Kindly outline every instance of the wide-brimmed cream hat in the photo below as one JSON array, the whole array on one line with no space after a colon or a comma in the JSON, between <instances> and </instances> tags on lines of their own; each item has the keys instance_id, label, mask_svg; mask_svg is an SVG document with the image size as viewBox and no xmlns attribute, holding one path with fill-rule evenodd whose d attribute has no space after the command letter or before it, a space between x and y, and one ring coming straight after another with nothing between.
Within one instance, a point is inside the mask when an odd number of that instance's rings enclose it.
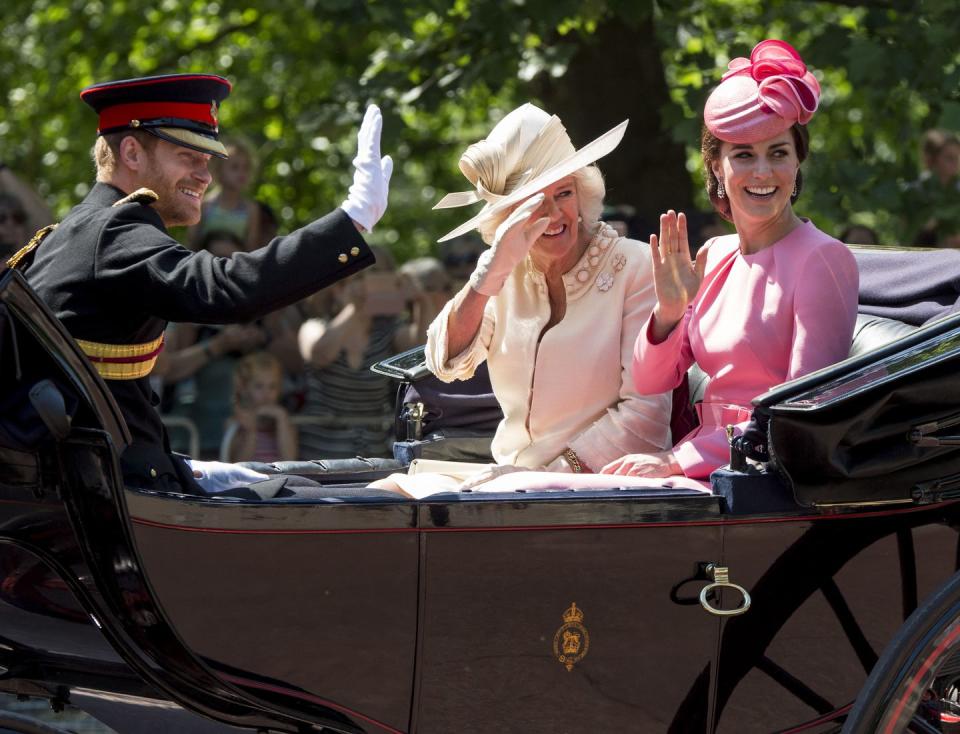
<instances>
[{"instance_id":1,"label":"wide-brimmed cream hat","mask_svg":"<svg viewBox=\"0 0 960 734\"><path fill-rule=\"evenodd\" d=\"M549 114L528 102L507 114L493 129L487 138L469 147L460 158L459 167L475 189L468 191L447 194L433 208L440 209L459 207L482 201L487 203L479 213L438 240L442 242L455 238L477 227L485 220L528 198L542 189L603 157L615 149L624 136L628 119L578 150L574 148L559 118Z\"/></svg>"}]
</instances>

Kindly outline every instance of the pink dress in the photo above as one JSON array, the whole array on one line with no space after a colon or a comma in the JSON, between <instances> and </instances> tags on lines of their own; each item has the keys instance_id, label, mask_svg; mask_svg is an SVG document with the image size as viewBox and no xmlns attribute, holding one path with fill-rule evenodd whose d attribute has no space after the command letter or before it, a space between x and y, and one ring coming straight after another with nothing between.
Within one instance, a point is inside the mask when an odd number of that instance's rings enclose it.
<instances>
[{"instance_id":1,"label":"pink dress","mask_svg":"<svg viewBox=\"0 0 960 734\"><path fill-rule=\"evenodd\" d=\"M737 234L709 240L705 277L682 322L661 343L650 342L650 320L640 332L634 352L633 377L639 394L654 394L674 389L694 360L710 378L702 403L697 406L701 425L675 444L674 453L687 478L704 478L730 460L725 426L732 423L740 433L750 417L752 399L776 385L847 358L857 314L858 274L855 258L845 246L806 221L783 239L755 254L742 255Z\"/></svg>"}]
</instances>

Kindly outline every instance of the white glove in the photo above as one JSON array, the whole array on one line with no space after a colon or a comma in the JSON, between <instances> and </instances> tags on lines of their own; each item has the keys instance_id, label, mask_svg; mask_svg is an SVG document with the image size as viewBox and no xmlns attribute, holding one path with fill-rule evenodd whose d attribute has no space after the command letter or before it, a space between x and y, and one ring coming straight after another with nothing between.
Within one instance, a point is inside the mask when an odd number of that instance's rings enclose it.
<instances>
[{"instance_id":1,"label":"white glove","mask_svg":"<svg viewBox=\"0 0 960 734\"><path fill-rule=\"evenodd\" d=\"M549 216L531 220L533 213L540 207L544 200L544 193L538 193L516 208L497 229L492 246L481 254L469 281L470 286L478 293L489 296L496 296L502 288L507 278L517 265L523 260L534 243L543 233L549 225Z\"/></svg>"},{"instance_id":2,"label":"white glove","mask_svg":"<svg viewBox=\"0 0 960 734\"><path fill-rule=\"evenodd\" d=\"M189 459L185 461L190 467L197 482L206 492L216 493L240 487L247 487L251 484L269 479L269 475L235 464L213 461L204 461Z\"/></svg>"},{"instance_id":3,"label":"white glove","mask_svg":"<svg viewBox=\"0 0 960 734\"><path fill-rule=\"evenodd\" d=\"M389 183L393 168L393 162L390 156L380 157L380 143L382 124L382 115L377 105L370 105L367 109L358 134L358 150L353 162L355 169L354 179L346 200L340 205L348 216L367 231L371 231L385 212L387 205Z\"/></svg>"}]
</instances>

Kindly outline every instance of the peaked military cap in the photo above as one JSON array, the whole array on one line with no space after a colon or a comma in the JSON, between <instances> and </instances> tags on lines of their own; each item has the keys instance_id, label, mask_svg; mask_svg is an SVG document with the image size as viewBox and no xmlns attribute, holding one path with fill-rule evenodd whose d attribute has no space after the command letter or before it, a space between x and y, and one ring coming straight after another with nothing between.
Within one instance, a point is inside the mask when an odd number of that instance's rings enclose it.
<instances>
[{"instance_id":1,"label":"peaked military cap","mask_svg":"<svg viewBox=\"0 0 960 734\"><path fill-rule=\"evenodd\" d=\"M173 74L99 83L81 90L81 98L99 114L98 136L129 129L141 129L169 142L223 158L227 157L226 149L219 140L218 113L220 104L230 93L232 86L228 80L219 76L206 74Z\"/></svg>"}]
</instances>

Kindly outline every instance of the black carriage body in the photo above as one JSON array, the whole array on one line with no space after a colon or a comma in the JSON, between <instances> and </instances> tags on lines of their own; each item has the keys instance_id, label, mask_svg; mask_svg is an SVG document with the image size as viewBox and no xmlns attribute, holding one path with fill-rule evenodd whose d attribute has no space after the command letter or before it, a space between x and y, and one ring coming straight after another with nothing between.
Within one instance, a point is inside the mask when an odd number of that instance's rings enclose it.
<instances>
[{"instance_id":1,"label":"black carriage body","mask_svg":"<svg viewBox=\"0 0 960 734\"><path fill-rule=\"evenodd\" d=\"M67 394L73 424L68 436L0 446L0 690L79 702L93 691L139 707L136 727L125 729L117 710L101 706L102 718L120 731L149 731L148 703L178 715L178 731L207 731L211 718L224 730L380 732L719 732L828 729L846 713L877 657L910 612L957 570L959 503L942 495L862 507L803 508L771 477L736 477L735 492L772 492L776 500L761 511L732 512L736 497L675 492L598 491L441 495L419 501L350 496L331 485L326 499L255 502L158 494L122 487L116 460L128 437L109 392L66 334L15 273L0 280L3 401L26 415L21 424L34 426L24 393L45 376ZM700 605L699 595L717 566L752 595L752 607L740 616L717 616ZM743 599L731 587L706 600L718 609L734 609Z\"/></svg>"}]
</instances>

